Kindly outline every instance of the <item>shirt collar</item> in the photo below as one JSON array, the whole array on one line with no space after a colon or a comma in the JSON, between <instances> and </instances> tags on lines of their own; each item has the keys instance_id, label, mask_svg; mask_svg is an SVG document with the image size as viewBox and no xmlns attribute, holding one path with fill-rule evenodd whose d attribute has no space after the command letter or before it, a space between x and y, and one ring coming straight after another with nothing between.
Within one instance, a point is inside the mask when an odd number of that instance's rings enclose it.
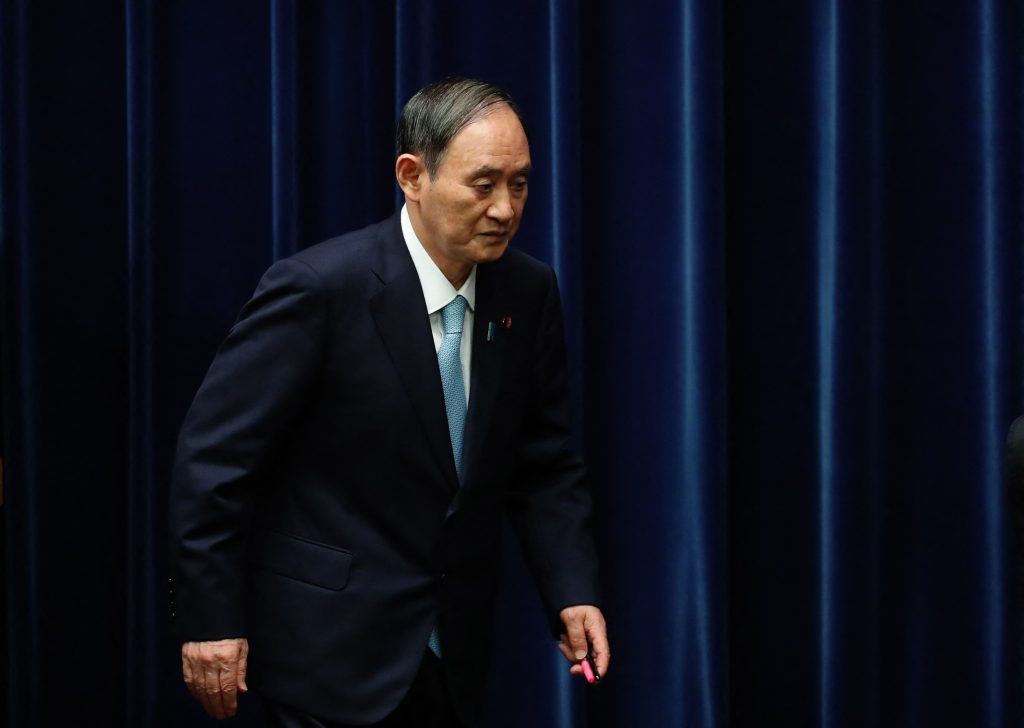
<instances>
[{"instance_id":1,"label":"shirt collar","mask_svg":"<svg viewBox=\"0 0 1024 728\"><path fill-rule=\"evenodd\" d=\"M456 290L429 255L416 235L411 222L406 205L403 205L400 216L403 237L415 267L423 292L428 315L441 310L458 295L462 295L466 300L471 311L475 309L475 296L477 267L474 265L467 279L461 288Z\"/></svg>"}]
</instances>

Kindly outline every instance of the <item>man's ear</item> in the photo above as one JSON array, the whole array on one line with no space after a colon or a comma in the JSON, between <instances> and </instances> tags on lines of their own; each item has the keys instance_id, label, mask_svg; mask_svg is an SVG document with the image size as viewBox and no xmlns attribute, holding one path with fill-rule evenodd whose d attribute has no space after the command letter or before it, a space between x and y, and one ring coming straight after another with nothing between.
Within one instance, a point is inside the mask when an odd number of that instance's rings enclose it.
<instances>
[{"instance_id":1,"label":"man's ear","mask_svg":"<svg viewBox=\"0 0 1024 728\"><path fill-rule=\"evenodd\" d=\"M405 152L396 159L395 173L398 184L408 199L418 200L427 173L420 157Z\"/></svg>"}]
</instances>

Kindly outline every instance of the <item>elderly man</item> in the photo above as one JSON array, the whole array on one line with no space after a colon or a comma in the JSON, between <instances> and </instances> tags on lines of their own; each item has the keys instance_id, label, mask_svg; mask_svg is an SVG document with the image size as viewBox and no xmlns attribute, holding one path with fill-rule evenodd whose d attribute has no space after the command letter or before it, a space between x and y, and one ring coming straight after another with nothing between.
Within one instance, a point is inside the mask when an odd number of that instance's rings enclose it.
<instances>
[{"instance_id":1,"label":"elderly man","mask_svg":"<svg viewBox=\"0 0 1024 728\"><path fill-rule=\"evenodd\" d=\"M531 166L528 142L517 107L505 91L477 80L447 79L418 91L400 114L395 174L406 204L388 220L307 249L270 267L221 347L189 411L180 435L172 485L171 524L175 622L183 639L183 675L188 687L213 717L234 715L238 693L250 683L262 693L273 723L284 726L472 726L477 716L489 656L501 514L506 513L518 534L571 672L581 674L588 651L601 675L610 659L604 619L598 607L595 554L587 523L591 512L582 463L567 447L569 411L562 317L552 269L508 247L522 218Z\"/></svg>"}]
</instances>

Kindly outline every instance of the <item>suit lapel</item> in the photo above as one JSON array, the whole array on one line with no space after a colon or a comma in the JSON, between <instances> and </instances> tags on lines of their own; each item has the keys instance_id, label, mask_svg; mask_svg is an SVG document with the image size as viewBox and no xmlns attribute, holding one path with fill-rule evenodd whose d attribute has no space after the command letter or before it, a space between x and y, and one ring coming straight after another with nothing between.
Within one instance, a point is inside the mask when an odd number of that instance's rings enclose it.
<instances>
[{"instance_id":1,"label":"suit lapel","mask_svg":"<svg viewBox=\"0 0 1024 728\"><path fill-rule=\"evenodd\" d=\"M385 227L378 243L374 271L384 288L371 297L369 305L379 333L422 425L430 446L452 492L459 488L451 445L438 364L421 285L401 234L399 219L397 215Z\"/></svg>"},{"instance_id":2,"label":"suit lapel","mask_svg":"<svg viewBox=\"0 0 1024 728\"><path fill-rule=\"evenodd\" d=\"M464 453L466 482L471 483L478 465L481 450L485 441L492 416L495 398L499 389L503 360L504 338L500 335L493 341L487 341L488 324L500 320L501 291L497 281L500 263L478 265L477 272L476 308L474 315L472 346L470 402L467 415L465 447Z\"/></svg>"}]
</instances>

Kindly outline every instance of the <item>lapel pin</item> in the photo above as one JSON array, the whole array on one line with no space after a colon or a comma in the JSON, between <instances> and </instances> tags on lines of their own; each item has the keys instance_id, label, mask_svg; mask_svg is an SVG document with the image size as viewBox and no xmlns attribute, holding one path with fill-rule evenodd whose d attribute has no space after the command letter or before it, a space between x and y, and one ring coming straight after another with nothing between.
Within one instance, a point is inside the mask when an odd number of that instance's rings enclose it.
<instances>
[{"instance_id":1,"label":"lapel pin","mask_svg":"<svg viewBox=\"0 0 1024 728\"><path fill-rule=\"evenodd\" d=\"M486 338L487 342L497 341L499 330L507 331L511 329L512 323L512 316L504 316L497 322L488 322Z\"/></svg>"}]
</instances>

